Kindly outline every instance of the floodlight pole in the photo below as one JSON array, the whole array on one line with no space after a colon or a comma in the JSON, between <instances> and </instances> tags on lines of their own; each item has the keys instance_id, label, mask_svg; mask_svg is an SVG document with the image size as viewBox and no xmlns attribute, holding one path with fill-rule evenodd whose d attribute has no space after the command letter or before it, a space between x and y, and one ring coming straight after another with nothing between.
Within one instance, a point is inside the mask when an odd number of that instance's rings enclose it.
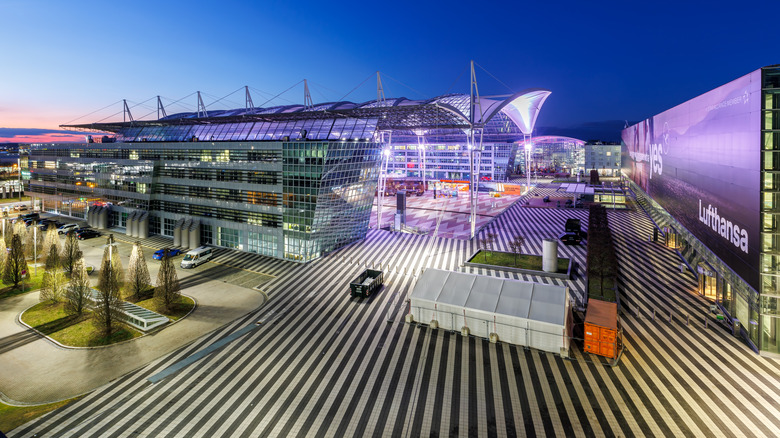
<instances>
[{"instance_id":1,"label":"floodlight pole","mask_svg":"<svg viewBox=\"0 0 780 438\"><path fill-rule=\"evenodd\" d=\"M469 146L470 178L469 191L470 213L471 229L470 238L473 239L476 233L476 212L478 200L478 189L480 162L480 154L482 146L482 111L473 59L470 64L471 70L470 93L470 105L469 118L470 126L468 138ZM479 147L476 143L476 129L480 129ZM475 152L477 152L478 161L475 166L474 160ZM475 116L477 111L479 111L479 120ZM475 151L478 146L479 150Z\"/></svg>"}]
</instances>

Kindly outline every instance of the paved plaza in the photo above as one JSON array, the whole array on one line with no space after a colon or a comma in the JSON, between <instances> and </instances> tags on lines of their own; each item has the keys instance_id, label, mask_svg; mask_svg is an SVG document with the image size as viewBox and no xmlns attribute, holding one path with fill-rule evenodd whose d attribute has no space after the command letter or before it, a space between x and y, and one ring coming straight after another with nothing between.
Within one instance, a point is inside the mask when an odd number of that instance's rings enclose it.
<instances>
[{"instance_id":1,"label":"paved plaza","mask_svg":"<svg viewBox=\"0 0 780 438\"><path fill-rule=\"evenodd\" d=\"M413 235L371 230L367 239L307 265L288 264L278 268L269 260L225 250L222 257L226 268L247 258L256 261L240 267L272 277L261 286L271 299L257 310L97 389L82 399L15 429L8 437L48 436L152 437L361 436L780 436L780 366L776 360L760 357L718 325L704 326L710 303L696 294L696 277L679 271L679 259L672 250L647 240L654 226L642 209L608 212L619 256L625 351L617 367L582 351L577 341L569 358L402 322L419 267L430 267L568 286L577 303L584 297L585 246L559 246L561 255L573 258L577 265L572 281L460 267L465 259L476 250L476 241ZM567 218L578 217L587 225L587 210L527 208L518 201L491 223L491 231L499 234L498 248L506 250L508 238L517 233L527 237L524 252L541 254L542 239L560 234ZM367 300L349 299L348 282L367 267L381 265L385 273L385 288ZM207 354L180 368L175 365L204 350Z\"/></svg>"}]
</instances>

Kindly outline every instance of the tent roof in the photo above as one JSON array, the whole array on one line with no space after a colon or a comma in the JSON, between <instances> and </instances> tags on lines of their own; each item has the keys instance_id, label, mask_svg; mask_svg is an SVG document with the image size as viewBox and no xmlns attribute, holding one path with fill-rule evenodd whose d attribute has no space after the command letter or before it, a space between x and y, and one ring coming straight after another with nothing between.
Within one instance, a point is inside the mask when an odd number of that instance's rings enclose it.
<instances>
[{"instance_id":1,"label":"tent roof","mask_svg":"<svg viewBox=\"0 0 780 438\"><path fill-rule=\"evenodd\" d=\"M429 268L420 276L409 298L467 307L466 308L564 326L565 322L568 292L566 287L547 284L542 284L455 272Z\"/></svg>"}]
</instances>

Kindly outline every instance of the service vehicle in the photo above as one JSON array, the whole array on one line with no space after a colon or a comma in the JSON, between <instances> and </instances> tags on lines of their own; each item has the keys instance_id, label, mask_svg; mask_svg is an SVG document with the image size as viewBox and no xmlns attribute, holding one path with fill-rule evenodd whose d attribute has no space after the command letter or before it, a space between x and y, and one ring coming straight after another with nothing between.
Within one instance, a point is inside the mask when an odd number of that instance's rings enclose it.
<instances>
[{"instance_id":1,"label":"service vehicle","mask_svg":"<svg viewBox=\"0 0 780 438\"><path fill-rule=\"evenodd\" d=\"M212 257L213 253L212 248L207 247L203 246L190 251L186 253L181 263L181 267L185 269L188 268L193 268L207 261Z\"/></svg>"}]
</instances>

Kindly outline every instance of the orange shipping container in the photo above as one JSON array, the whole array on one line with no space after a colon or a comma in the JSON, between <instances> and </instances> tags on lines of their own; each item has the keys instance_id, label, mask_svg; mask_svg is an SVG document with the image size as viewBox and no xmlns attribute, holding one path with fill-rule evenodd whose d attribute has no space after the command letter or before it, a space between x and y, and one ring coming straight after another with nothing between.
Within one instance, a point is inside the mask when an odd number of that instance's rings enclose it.
<instances>
[{"instance_id":1,"label":"orange shipping container","mask_svg":"<svg viewBox=\"0 0 780 438\"><path fill-rule=\"evenodd\" d=\"M617 333L618 329L617 310L617 304L593 299L589 299L585 322L585 343L584 348L586 352L597 354L615 359L617 351Z\"/></svg>"}]
</instances>

